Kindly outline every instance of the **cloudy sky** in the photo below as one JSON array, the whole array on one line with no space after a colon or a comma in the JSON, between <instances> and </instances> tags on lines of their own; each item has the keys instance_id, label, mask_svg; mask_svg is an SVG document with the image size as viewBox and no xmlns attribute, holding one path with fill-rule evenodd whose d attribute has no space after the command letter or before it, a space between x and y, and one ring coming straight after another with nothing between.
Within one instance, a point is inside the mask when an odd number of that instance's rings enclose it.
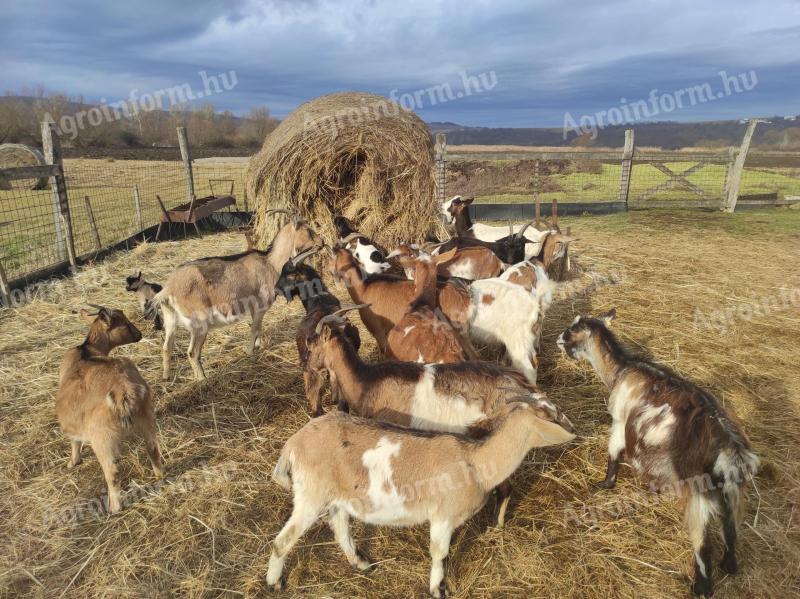
<instances>
[{"instance_id":1,"label":"cloudy sky","mask_svg":"<svg viewBox=\"0 0 800 599\"><path fill-rule=\"evenodd\" d=\"M409 100L418 92L412 106L427 120L489 126L561 126L568 111L575 119L650 96L652 89L664 95L707 82L718 98L661 114L659 120L695 120L800 114L800 2L789 0L530 0L230 0L226 2L147 0L133 2L29 0L5 4L0 34L4 41L0 61L0 82L7 91L43 84L46 89L110 102L187 83L197 92L205 89L199 74L235 73L235 86L205 99L242 115L253 106L266 104L275 115L283 116L304 100L333 91L366 90ZM748 92L725 94L720 72L745 75L757 83ZM449 86L450 96L426 92L434 86ZM465 87L464 74L477 78L478 83Z\"/></svg>"}]
</instances>

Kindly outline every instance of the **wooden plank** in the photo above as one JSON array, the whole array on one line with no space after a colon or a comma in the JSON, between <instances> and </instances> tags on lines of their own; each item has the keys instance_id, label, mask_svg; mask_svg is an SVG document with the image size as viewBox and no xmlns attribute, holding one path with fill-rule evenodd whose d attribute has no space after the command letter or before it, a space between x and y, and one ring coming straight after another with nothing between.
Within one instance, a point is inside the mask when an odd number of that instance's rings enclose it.
<instances>
[{"instance_id":1,"label":"wooden plank","mask_svg":"<svg viewBox=\"0 0 800 599\"><path fill-rule=\"evenodd\" d=\"M133 190L135 207L136 225L136 233L143 231L143 219L141 199L138 184L135 184Z\"/></svg>"},{"instance_id":2,"label":"wooden plank","mask_svg":"<svg viewBox=\"0 0 800 599\"><path fill-rule=\"evenodd\" d=\"M440 206L447 198L446 193L446 182L447 142L445 133L437 133L435 137L436 141L435 148L436 180L438 202Z\"/></svg>"},{"instance_id":3,"label":"wooden plank","mask_svg":"<svg viewBox=\"0 0 800 599\"><path fill-rule=\"evenodd\" d=\"M56 165L49 164L46 165L15 167L0 169L0 179L12 180L48 178L60 174L60 168Z\"/></svg>"},{"instance_id":4,"label":"wooden plank","mask_svg":"<svg viewBox=\"0 0 800 599\"><path fill-rule=\"evenodd\" d=\"M97 227L95 218L91 204L90 198L87 194L84 198L85 202L85 206L87 214L87 218L95 240L95 247L97 251L101 251L102 247L100 236Z\"/></svg>"},{"instance_id":5,"label":"wooden plank","mask_svg":"<svg viewBox=\"0 0 800 599\"><path fill-rule=\"evenodd\" d=\"M467 160L478 161L507 160L590 160L619 163L623 155L623 151L528 151L516 151L508 152L496 151L474 152L460 152L452 147L448 151L448 158L452 161L463 161ZM703 161L712 164L725 164L727 160L727 153L692 152L660 152L644 151L634 148L634 161L643 163L656 162L692 162Z\"/></svg>"},{"instance_id":6,"label":"wooden plank","mask_svg":"<svg viewBox=\"0 0 800 599\"><path fill-rule=\"evenodd\" d=\"M529 203L521 203L519 204L472 204L469 208L471 217L477 221L532 221L535 217L535 207ZM559 216L573 216L585 214L607 214L625 212L627 208L624 203L615 201L599 201L595 202L558 203L558 210ZM541 209L542 215L546 217L551 216L552 204L542 204Z\"/></svg>"},{"instance_id":7,"label":"wooden plank","mask_svg":"<svg viewBox=\"0 0 800 599\"><path fill-rule=\"evenodd\" d=\"M58 174L51 177L52 202L57 254L60 260L67 259L73 269L77 269L77 265L72 226L65 179L63 173L63 159L59 139L56 132L55 123L49 122L42 122L41 126L44 157L48 164L58 167Z\"/></svg>"},{"instance_id":8,"label":"wooden plank","mask_svg":"<svg viewBox=\"0 0 800 599\"><path fill-rule=\"evenodd\" d=\"M634 152L634 129L627 129L625 132L625 143L623 151L619 189L618 196L618 201L627 203L629 193L633 162Z\"/></svg>"},{"instance_id":9,"label":"wooden plank","mask_svg":"<svg viewBox=\"0 0 800 599\"><path fill-rule=\"evenodd\" d=\"M0 298L2 301L4 306L11 307L11 291L8 282L7 275L1 262L0 265Z\"/></svg>"},{"instance_id":10,"label":"wooden plank","mask_svg":"<svg viewBox=\"0 0 800 599\"><path fill-rule=\"evenodd\" d=\"M191 202L195 195L195 191L193 179L192 161L185 127L177 127L177 132L180 150L186 174L187 192L187 201Z\"/></svg>"},{"instance_id":11,"label":"wooden plank","mask_svg":"<svg viewBox=\"0 0 800 599\"><path fill-rule=\"evenodd\" d=\"M723 210L727 212L734 212L736 207L740 187L741 177L749 148L753 134L758 123L766 121L758 119L751 119L742 140L741 145L730 175L727 198Z\"/></svg>"}]
</instances>

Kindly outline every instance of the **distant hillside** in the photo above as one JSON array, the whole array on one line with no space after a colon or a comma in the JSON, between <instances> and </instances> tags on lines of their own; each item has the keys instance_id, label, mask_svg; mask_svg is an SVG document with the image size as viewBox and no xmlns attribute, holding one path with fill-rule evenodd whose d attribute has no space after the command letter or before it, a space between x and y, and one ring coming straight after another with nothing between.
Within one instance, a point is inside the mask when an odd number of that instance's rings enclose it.
<instances>
[{"instance_id":1,"label":"distant hillside","mask_svg":"<svg viewBox=\"0 0 800 599\"><path fill-rule=\"evenodd\" d=\"M633 127L636 133L636 145L658 147L668 150L694 146L721 147L740 144L747 124L737 121L709 121L694 123L658 122L608 127L599 131L596 140L587 140L590 145L605 147L621 147L624 142L624 130ZM447 143L453 145L511 145L534 146L565 146L576 145L576 133L570 131L565 141L562 128L502 128L468 127L452 123L432 122L428 124L433 133L443 132L447 134ZM792 149L800 149L800 120L790 120L777 115L769 119L771 124L758 125L753 141L755 145Z\"/></svg>"}]
</instances>

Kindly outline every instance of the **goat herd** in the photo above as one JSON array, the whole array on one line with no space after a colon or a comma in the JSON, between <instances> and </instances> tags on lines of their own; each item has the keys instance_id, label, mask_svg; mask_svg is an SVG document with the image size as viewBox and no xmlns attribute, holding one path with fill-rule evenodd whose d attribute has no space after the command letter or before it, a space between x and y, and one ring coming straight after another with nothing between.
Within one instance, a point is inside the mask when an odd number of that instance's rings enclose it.
<instances>
[{"instance_id":1,"label":"goat herd","mask_svg":"<svg viewBox=\"0 0 800 599\"><path fill-rule=\"evenodd\" d=\"M576 438L571 422L536 386L537 351L544 317L556 286L546 273L553 259L568 259L569 234L561 234L556 221L542 230L528 226L515 233L469 221L468 200L457 196L442 206L457 234L447 242L424 247L406 243L387 254L340 217L336 219L338 241L327 245L301 218L290 214L266 252L254 249L232 256L204 258L180 265L162 287L145 283L140 274L129 278L127 289L139 294L145 315L164 323L163 376L168 381L177 327L190 331L188 358L197 380L205 378L200 354L209 329L252 318L246 352L252 354L259 342L263 316L277 296L301 300L306 312L297 329L296 342L313 418L287 441L274 468L273 480L293 494L293 513L272 544L266 583L279 589L285 557L305 531L324 515L352 567L367 569L371 563L357 550L350 533L350 517L372 524L402 526L430 523L430 592L435 598L447 595L443 567L453 531L481 508L493 491L497 496L497 524L502 527L511 490L509 479L532 448L563 444ZM598 487L613 488L622 457L658 490L672 489L686 502L685 517L695 556L694 593L712 595L711 520L720 515L725 551L719 566L726 574L736 572L735 543L742 484L755 473L759 463L739 425L710 394L662 366L631 355L608 328L614 310L597 318L578 316L556 341L571 359L588 361L609 389L610 431L607 474ZM95 305L92 313L81 311L91 322L85 342L68 352L61 365L56 410L61 427L72 443L71 468L80 463L82 443L91 443L108 485L108 511L121 509L118 458L123 439L141 434L156 476L163 475L150 387L131 360L108 357L114 347L139 341L142 335L121 311ZM335 281L344 283L354 304L343 308L315 270L303 261L322 251ZM368 364L359 357L360 334L345 314L355 309L376 341L383 361ZM480 360L471 341L504 346L511 368ZM323 415L321 396L326 378L339 409Z\"/></svg>"}]
</instances>

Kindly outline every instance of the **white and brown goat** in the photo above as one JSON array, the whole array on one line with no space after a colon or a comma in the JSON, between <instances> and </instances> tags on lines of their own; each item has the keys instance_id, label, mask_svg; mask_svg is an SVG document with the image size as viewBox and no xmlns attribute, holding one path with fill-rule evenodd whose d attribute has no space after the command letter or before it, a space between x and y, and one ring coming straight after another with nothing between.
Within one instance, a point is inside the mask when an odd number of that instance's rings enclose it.
<instances>
[{"instance_id":1,"label":"white and brown goat","mask_svg":"<svg viewBox=\"0 0 800 599\"><path fill-rule=\"evenodd\" d=\"M108 491L108 511L113 514L121 509L121 485L118 470L118 462L123 441L134 434L143 437L155 475L163 476L162 459L157 440L157 431L150 388L133 362L126 358L113 358L108 355L117 346L139 342L142 334L121 311L95 306L98 312L90 314L83 309L80 314L91 322L87 337L82 344L68 351L61 363L59 371L59 386L56 402L56 414L62 430L71 441L70 469L80 464L82 444L89 443L98 459L106 480Z\"/></svg>"},{"instance_id":2,"label":"white and brown goat","mask_svg":"<svg viewBox=\"0 0 800 599\"><path fill-rule=\"evenodd\" d=\"M607 327L616 314L613 310L596 318L580 317L558 338L558 344L572 359L589 361L610 392L608 407L612 420L608 445L608 465L605 479L597 484L604 489L615 486L618 469L623 457L641 475L649 479L654 491L674 491L685 503L685 518L695 557L694 594L709 596L713 593L712 573L713 569L710 525L718 514L722 519L722 536L725 547L720 568L731 575L737 571L735 548L743 484L756 473L759 461L741 427L730 413L723 408L711 394L660 364L631 355Z\"/></svg>"},{"instance_id":3,"label":"white and brown goat","mask_svg":"<svg viewBox=\"0 0 800 599\"><path fill-rule=\"evenodd\" d=\"M443 363L458 362L470 358L478 358L465 350L462 337L437 306L436 297L437 269L455 257L456 249L434 257L424 253L415 258L404 257L400 262L404 267L413 270L415 290L415 297L409 305L406 313L387 335L387 359L428 363Z\"/></svg>"},{"instance_id":4,"label":"white and brown goat","mask_svg":"<svg viewBox=\"0 0 800 599\"><path fill-rule=\"evenodd\" d=\"M456 434L431 434L337 413L330 413L307 424L287 441L274 469L273 478L280 486L293 493L293 508L291 516L273 542L267 575L267 584L279 589L286 556L305 532L324 514L349 563L360 571L370 568L371 564L357 549L351 536L350 519L355 518L372 525L411 526L429 523L431 564L429 591L434 598L448 595L444 569L453 531L479 511L495 487L514 473L530 450L566 443L574 438L571 423L544 399L533 398L526 401L510 403L502 408L485 437L479 440Z\"/></svg>"},{"instance_id":5,"label":"white and brown goat","mask_svg":"<svg viewBox=\"0 0 800 599\"><path fill-rule=\"evenodd\" d=\"M161 307L164 319L165 337L163 351L163 376L166 381L170 375L171 357L178 325L190 331L188 358L196 378L200 381L206 377L201 361L202 348L209 330L234 324L249 316L252 321L249 340L246 346L248 356L253 353L261 333L263 316L275 300L275 285L285 262L299 253L321 244L320 237L302 220L294 216L280 229L267 251L252 249L238 255L205 258L189 262L178 267L165 283L164 288L152 302ZM271 210L270 212L287 212L284 210Z\"/></svg>"},{"instance_id":6,"label":"white and brown goat","mask_svg":"<svg viewBox=\"0 0 800 599\"><path fill-rule=\"evenodd\" d=\"M138 273L126 278L126 290L135 293L138 300L143 317L147 320L153 320L155 330L159 331L163 329L163 322L160 309L151 302L154 298L163 288L160 284L149 282L143 279L141 270Z\"/></svg>"}]
</instances>

